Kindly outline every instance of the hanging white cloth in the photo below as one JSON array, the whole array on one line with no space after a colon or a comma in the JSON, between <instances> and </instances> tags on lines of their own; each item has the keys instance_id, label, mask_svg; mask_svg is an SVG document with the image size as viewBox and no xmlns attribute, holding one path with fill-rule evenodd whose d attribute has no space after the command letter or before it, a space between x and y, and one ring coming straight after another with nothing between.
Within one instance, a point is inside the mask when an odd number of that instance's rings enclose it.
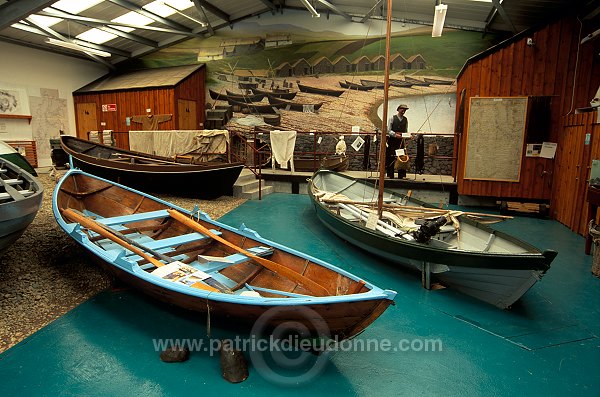
<instances>
[{"instance_id":1,"label":"hanging white cloth","mask_svg":"<svg viewBox=\"0 0 600 397\"><path fill-rule=\"evenodd\" d=\"M296 131L285 131L275 130L270 132L270 141L272 154L273 158L271 162L272 164L272 169L275 169L275 161L283 168L287 168L288 161L290 164L290 168L291 172L294 172L294 165L293 158L296 136L297 135Z\"/></svg>"},{"instance_id":2,"label":"hanging white cloth","mask_svg":"<svg viewBox=\"0 0 600 397\"><path fill-rule=\"evenodd\" d=\"M315 113L315 108L314 104L304 104L303 107L303 113Z\"/></svg>"}]
</instances>

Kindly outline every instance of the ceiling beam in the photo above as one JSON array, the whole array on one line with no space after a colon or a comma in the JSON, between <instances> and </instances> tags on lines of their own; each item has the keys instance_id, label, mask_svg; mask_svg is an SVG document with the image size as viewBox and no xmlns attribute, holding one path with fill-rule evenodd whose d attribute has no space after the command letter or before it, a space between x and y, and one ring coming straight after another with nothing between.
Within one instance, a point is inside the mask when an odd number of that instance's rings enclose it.
<instances>
[{"instance_id":1,"label":"ceiling beam","mask_svg":"<svg viewBox=\"0 0 600 397\"><path fill-rule=\"evenodd\" d=\"M199 11L203 8L207 10L209 12L215 15L221 19L230 22L231 17L220 9L204 0L193 0L193 2L196 7Z\"/></svg>"},{"instance_id":2,"label":"ceiling beam","mask_svg":"<svg viewBox=\"0 0 600 397\"><path fill-rule=\"evenodd\" d=\"M68 42L75 44L73 41L52 29L42 25L36 23L30 18L24 19L30 24L34 26L38 29L43 31L49 36L51 36L56 39L61 41ZM110 68L110 69L115 70L116 68L114 65L98 56L93 54L82 51L87 57Z\"/></svg>"},{"instance_id":3,"label":"ceiling beam","mask_svg":"<svg viewBox=\"0 0 600 397\"><path fill-rule=\"evenodd\" d=\"M317 1L335 13L345 18L350 21L352 21L352 17L348 14L340 9L336 6L325 0L315 0Z\"/></svg>"},{"instance_id":4,"label":"ceiling beam","mask_svg":"<svg viewBox=\"0 0 600 397\"><path fill-rule=\"evenodd\" d=\"M205 11L204 8L200 7L199 10L202 14L204 16L204 20L206 21L209 38L211 36L214 36L215 33L212 25L211 24Z\"/></svg>"},{"instance_id":5,"label":"ceiling beam","mask_svg":"<svg viewBox=\"0 0 600 397\"><path fill-rule=\"evenodd\" d=\"M382 0L378 0L376 4L370 9L360 21L362 23L366 22L369 18L381 4L384 1Z\"/></svg>"},{"instance_id":6,"label":"ceiling beam","mask_svg":"<svg viewBox=\"0 0 600 397\"><path fill-rule=\"evenodd\" d=\"M191 30L185 26L168 19L162 17L146 10L126 0L107 0L110 2L137 13L153 20L162 24L170 27L177 30L191 32Z\"/></svg>"},{"instance_id":7,"label":"ceiling beam","mask_svg":"<svg viewBox=\"0 0 600 397\"><path fill-rule=\"evenodd\" d=\"M498 13L507 25L509 25L513 34L518 34L517 30L509 17L500 3L500 0L492 0L494 7L497 11ZM493 14L491 18L490 17L490 22L493 20L494 16ZM487 24L486 27L487 29Z\"/></svg>"},{"instance_id":8,"label":"ceiling beam","mask_svg":"<svg viewBox=\"0 0 600 397\"><path fill-rule=\"evenodd\" d=\"M10 1L0 6L0 30L4 29L17 22L25 18L31 14L35 13L52 4L57 0L21 0L19 1Z\"/></svg>"},{"instance_id":9,"label":"ceiling beam","mask_svg":"<svg viewBox=\"0 0 600 397\"><path fill-rule=\"evenodd\" d=\"M271 0L260 0L263 4L270 8L273 12L277 10L277 7L273 4Z\"/></svg>"},{"instance_id":10,"label":"ceiling beam","mask_svg":"<svg viewBox=\"0 0 600 397\"><path fill-rule=\"evenodd\" d=\"M121 56L127 58L131 56L131 52L121 50L116 48L104 45L101 45L87 41L81 40L74 37L71 41L75 43L83 46L87 46L102 51L109 52L115 55Z\"/></svg>"},{"instance_id":11,"label":"ceiling beam","mask_svg":"<svg viewBox=\"0 0 600 397\"><path fill-rule=\"evenodd\" d=\"M70 14L56 9L49 9L46 13L46 11L39 13L40 14L52 16L60 18L92 23L96 23L106 25L126 27L135 29L155 31L160 32L187 36L198 37L199 35L190 31L181 31L173 29L164 28L146 25L135 25L110 21Z\"/></svg>"}]
</instances>

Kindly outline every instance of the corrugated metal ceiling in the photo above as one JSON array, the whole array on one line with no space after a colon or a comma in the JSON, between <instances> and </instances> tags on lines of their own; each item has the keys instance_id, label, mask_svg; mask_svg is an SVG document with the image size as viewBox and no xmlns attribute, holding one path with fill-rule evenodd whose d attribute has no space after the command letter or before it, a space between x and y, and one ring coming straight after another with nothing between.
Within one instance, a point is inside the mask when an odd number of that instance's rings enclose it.
<instances>
[{"instance_id":1,"label":"corrugated metal ceiling","mask_svg":"<svg viewBox=\"0 0 600 397\"><path fill-rule=\"evenodd\" d=\"M76 14L70 14L53 7L57 0L0 0L0 40L73 56L90 58L112 69L119 63L128 59L142 56L192 37L208 37L217 30L230 27L245 19L266 13L278 14L293 9L309 12L301 0L198 0L188 1L189 6L164 18L141 8L150 4L154 0L104 0L93 6ZM598 0L444 0L448 7L445 26L461 29L485 32L504 32L511 35L542 24L562 14L576 11L582 18L596 15L600 6ZM383 18L385 0L308 0L325 19L334 13L357 23L363 22L368 18ZM393 18L399 21L432 24L436 1L412 0L395 0L393 6ZM59 41L80 44L110 53L110 58L52 45L45 42L49 37ZM134 26L118 25L111 20L132 11L154 20L143 28L138 23ZM94 44L75 37L93 28L118 35L102 44ZM52 16L63 19L57 24L47 27L35 20L31 15ZM167 4L175 4L174 0L161 0ZM125 34L120 28L134 28ZM14 28L17 23L22 29Z\"/></svg>"}]
</instances>

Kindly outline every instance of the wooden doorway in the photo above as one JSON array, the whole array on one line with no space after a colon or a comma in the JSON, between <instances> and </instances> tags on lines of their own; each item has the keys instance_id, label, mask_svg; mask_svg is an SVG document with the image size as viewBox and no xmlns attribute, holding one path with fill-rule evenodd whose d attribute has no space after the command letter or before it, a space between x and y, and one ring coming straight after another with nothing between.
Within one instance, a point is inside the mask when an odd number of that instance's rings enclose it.
<instances>
[{"instance_id":1,"label":"wooden doorway","mask_svg":"<svg viewBox=\"0 0 600 397\"><path fill-rule=\"evenodd\" d=\"M196 101L178 99L178 129L183 130L194 130L199 129L198 127L196 113Z\"/></svg>"},{"instance_id":2,"label":"wooden doorway","mask_svg":"<svg viewBox=\"0 0 600 397\"><path fill-rule=\"evenodd\" d=\"M88 132L98 130L98 123L95 103L76 103L76 123L77 137L83 139L88 139Z\"/></svg>"},{"instance_id":3,"label":"wooden doorway","mask_svg":"<svg viewBox=\"0 0 600 397\"><path fill-rule=\"evenodd\" d=\"M584 124L566 126L563 131L564 135L562 145L557 148L555 162L557 165L554 180L560 182L554 193L555 219L568 226L574 231L578 231L578 226L581 221L582 211L585 193L587 168L584 163L584 153L585 131Z\"/></svg>"}]
</instances>

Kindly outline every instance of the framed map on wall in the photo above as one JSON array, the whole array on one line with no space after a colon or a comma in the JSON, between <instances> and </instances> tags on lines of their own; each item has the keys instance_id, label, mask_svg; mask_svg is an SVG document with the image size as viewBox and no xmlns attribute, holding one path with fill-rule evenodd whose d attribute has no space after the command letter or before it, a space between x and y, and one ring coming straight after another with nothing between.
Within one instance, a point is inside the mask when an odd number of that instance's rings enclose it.
<instances>
[{"instance_id":1,"label":"framed map on wall","mask_svg":"<svg viewBox=\"0 0 600 397\"><path fill-rule=\"evenodd\" d=\"M464 179L499 181L518 182L520 177L521 161L523 150L528 97L493 97L489 98L473 97L470 101L470 106L466 148Z\"/></svg>"}]
</instances>

